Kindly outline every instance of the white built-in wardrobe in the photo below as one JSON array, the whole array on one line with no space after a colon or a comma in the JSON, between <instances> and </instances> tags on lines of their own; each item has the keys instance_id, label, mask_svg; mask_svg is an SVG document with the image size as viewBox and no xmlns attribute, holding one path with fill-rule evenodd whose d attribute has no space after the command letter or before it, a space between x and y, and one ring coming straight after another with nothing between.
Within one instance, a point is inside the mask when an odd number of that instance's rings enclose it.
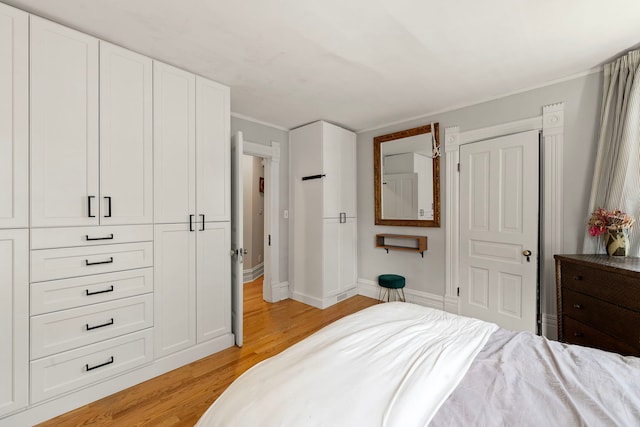
<instances>
[{"instance_id":1,"label":"white built-in wardrobe","mask_svg":"<svg viewBox=\"0 0 640 427\"><path fill-rule=\"evenodd\" d=\"M30 425L150 378L232 345L230 269L230 132L229 91L227 87L0 3L0 343L0 425Z\"/></svg>"},{"instance_id":2,"label":"white built-in wardrobe","mask_svg":"<svg viewBox=\"0 0 640 427\"><path fill-rule=\"evenodd\" d=\"M291 219L292 246L290 252L292 298L322 309L356 294L357 270L356 161L356 140L355 133L324 121L319 121L295 129L290 132L290 164L292 208Z\"/></svg>"}]
</instances>

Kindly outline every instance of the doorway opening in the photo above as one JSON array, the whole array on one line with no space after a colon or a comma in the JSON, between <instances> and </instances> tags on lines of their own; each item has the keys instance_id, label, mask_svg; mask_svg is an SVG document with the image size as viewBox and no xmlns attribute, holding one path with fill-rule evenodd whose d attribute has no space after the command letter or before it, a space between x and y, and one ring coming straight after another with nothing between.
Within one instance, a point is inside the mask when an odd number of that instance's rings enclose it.
<instances>
[{"instance_id":1,"label":"doorway opening","mask_svg":"<svg viewBox=\"0 0 640 427\"><path fill-rule=\"evenodd\" d=\"M243 271L243 284L248 284L264 276L265 272L264 256L269 247L264 241L265 229L265 191L264 158L243 154L243 242L244 254Z\"/></svg>"}]
</instances>

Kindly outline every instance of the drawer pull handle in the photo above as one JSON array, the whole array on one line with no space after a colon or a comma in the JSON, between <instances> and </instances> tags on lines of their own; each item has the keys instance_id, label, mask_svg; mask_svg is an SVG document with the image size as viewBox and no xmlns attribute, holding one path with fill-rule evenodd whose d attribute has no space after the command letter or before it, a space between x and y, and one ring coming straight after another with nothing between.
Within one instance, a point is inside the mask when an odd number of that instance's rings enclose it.
<instances>
[{"instance_id":1,"label":"drawer pull handle","mask_svg":"<svg viewBox=\"0 0 640 427\"><path fill-rule=\"evenodd\" d=\"M105 261L93 262L89 262L89 261L85 259L85 265L88 266L93 265L106 264L113 263L114 261L113 257L110 257L109 260Z\"/></svg>"},{"instance_id":2,"label":"drawer pull handle","mask_svg":"<svg viewBox=\"0 0 640 427\"><path fill-rule=\"evenodd\" d=\"M584 333L580 332L574 332L574 337L584 337Z\"/></svg>"},{"instance_id":3,"label":"drawer pull handle","mask_svg":"<svg viewBox=\"0 0 640 427\"><path fill-rule=\"evenodd\" d=\"M104 327L109 326L114 324L114 320L112 317L109 322L102 324L94 326L89 326L89 324L86 324L86 331L92 330Z\"/></svg>"},{"instance_id":4,"label":"drawer pull handle","mask_svg":"<svg viewBox=\"0 0 640 427\"><path fill-rule=\"evenodd\" d=\"M580 281L583 280L583 276L579 275L577 275L572 278L576 281Z\"/></svg>"},{"instance_id":5,"label":"drawer pull handle","mask_svg":"<svg viewBox=\"0 0 640 427\"><path fill-rule=\"evenodd\" d=\"M109 361L106 362L98 365L92 366L91 367L87 364L86 363L85 368L87 372L98 368L106 366L110 364L114 363L114 358L112 355L109 360Z\"/></svg>"},{"instance_id":6,"label":"drawer pull handle","mask_svg":"<svg viewBox=\"0 0 640 427\"><path fill-rule=\"evenodd\" d=\"M114 290L114 286L112 285L111 284L109 289L91 292L89 290L85 290L86 292L86 296L96 295L99 294L113 292Z\"/></svg>"},{"instance_id":7,"label":"drawer pull handle","mask_svg":"<svg viewBox=\"0 0 640 427\"><path fill-rule=\"evenodd\" d=\"M108 218L112 217L112 209L111 196L105 196L104 199L106 199L108 203L108 213L103 217Z\"/></svg>"},{"instance_id":8,"label":"drawer pull handle","mask_svg":"<svg viewBox=\"0 0 640 427\"><path fill-rule=\"evenodd\" d=\"M90 237L89 235L85 235L86 240L89 241L108 240L112 240L114 237L113 233L106 237Z\"/></svg>"},{"instance_id":9,"label":"drawer pull handle","mask_svg":"<svg viewBox=\"0 0 640 427\"><path fill-rule=\"evenodd\" d=\"M580 304L573 304L573 308L576 309L582 309L582 305Z\"/></svg>"}]
</instances>

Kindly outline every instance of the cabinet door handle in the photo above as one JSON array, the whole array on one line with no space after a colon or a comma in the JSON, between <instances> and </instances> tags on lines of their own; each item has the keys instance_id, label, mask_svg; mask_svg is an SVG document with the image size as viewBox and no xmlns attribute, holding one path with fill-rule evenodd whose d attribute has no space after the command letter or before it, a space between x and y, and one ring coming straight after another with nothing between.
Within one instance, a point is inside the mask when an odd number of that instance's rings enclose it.
<instances>
[{"instance_id":1,"label":"cabinet door handle","mask_svg":"<svg viewBox=\"0 0 640 427\"><path fill-rule=\"evenodd\" d=\"M90 371L98 368L106 366L110 364L114 363L114 358L112 355L109 360L109 361L106 362L98 365L92 366L90 367L87 363L85 366L86 371Z\"/></svg>"},{"instance_id":2,"label":"cabinet door handle","mask_svg":"<svg viewBox=\"0 0 640 427\"><path fill-rule=\"evenodd\" d=\"M200 231L204 231L205 229L205 216L204 214L200 214L200 215L202 218L202 229L201 227Z\"/></svg>"},{"instance_id":3,"label":"cabinet door handle","mask_svg":"<svg viewBox=\"0 0 640 427\"><path fill-rule=\"evenodd\" d=\"M111 196L105 196L104 199L106 199L108 204L107 205L108 209L107 210L108 213L105 216L105 218L108 218L112 216L112 200Z\"/></svg>"},{"instance_id":4,"label":"cabinet door handle","mask_svg":"<svg viewBox=\"0 0 640 427\"><path fill-rule=\"evenodd\" d=\"M189 216L189 231L193 232L194 231L193 224L195 215L191 214Z\"/></svg>"},{"instance_id":5,"label":"cabinet door handle","mask_svg":"<svg viewBox=\"0 0 640 427\"><path fill-rule=\"evenodd\" d=\"M90 262L89 261L85 259L85 264L86 266L95 265L106 264L113 263L114 261L113 257L110 257L109 260L106 261Z\"/></svg>"},{"instance_id":6,"label":"cabinet door handle","mask_svg":"<svg viewBox=\"0 0 640 427\"><path fill-rule=\"evenodd\" d=\"M573 304L573 308L576 309L582 309L582 305L580 304Z\"/></svg>"},{"instance_id":7,"label":"cabinet door handle","mask_svg":"<svg viewBox=\"0 0 640 427\"><path fill-rule=\"evenodd\" d=\"M574 337L584 337L584 333L580 332L574 332Z\"/></svg>"},{"instance_id":8,"label":"cabinet door handle","mask_svg":"<svg viewBox=\"0 0 640 427\"><path fill-rule=\"evenodd\" d=\"M86 324L86 331L88 331L104 327L109 326L114 324L114 320L112 317L109 322L102 324L94 326L89 326L89 324Z\"/></svg>"},{"instance_id":9,"label":"cabinet door handle","mask_svg":"<svg viewBox=\"0 0 640 427\"><path fill-rule=\"evenodd\" d=\"M85 289L86 295L87 296L95 295L99 294L113 292L114 290L114 286L112 285L111 284L109 289L91 292L87 289L86 291Z\"/></svg>"},{"instance_id":10,"label":"cabinet door handle","mask_svg":"<svg viewBox=\"0 0 640 427\"><path fill-rule=\"evenodd\" d=\"M92 215L92 199L96 198L94 197L96 196L88 196L88 202L87 200L88 206L88 217L91 218L95 218L95 215Z\"/></svg>"},{"instance_id":11,"label":"cabinet door handle","mask_svg":"<svg viewBox=\"0 0 640 427\"><path fill-rule=\"evenodd\" d=\"M107 240L112 240L114 237L113 233L106 237L89 237L89 235L85 235L85 239L88 241Z\"/></svg>"},{"instance_id":12,"label":"cabinet door handle","mask_svg":"<svg viewBox=\"0 0 640 427\"><path fill-rule=\"evenodd\" d=\"M583 276L579 275L577 275L572 278L576 281L580 281L583 280Z\"/></svg>"}]
</instances>

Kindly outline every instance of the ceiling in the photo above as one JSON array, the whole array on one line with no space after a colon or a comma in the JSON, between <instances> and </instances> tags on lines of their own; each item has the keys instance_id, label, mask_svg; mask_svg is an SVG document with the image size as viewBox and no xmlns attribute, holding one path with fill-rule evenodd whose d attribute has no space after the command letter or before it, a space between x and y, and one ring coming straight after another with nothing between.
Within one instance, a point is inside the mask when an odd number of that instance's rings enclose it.
<instances>
[{"instance_id":1,"label":"ceiling","mask_svg":"<svg viewBox=\"0 0 640 427\"><path fill-rule=\"evenodd\" d=\"M490 99L584 72L607 62L640 43L640 0L458 0L69 0L0 0L7 3L231 86L231 108L234 113L288 129L319 119L324 119L358 131Z\"/></svg>"}]
</instances>

